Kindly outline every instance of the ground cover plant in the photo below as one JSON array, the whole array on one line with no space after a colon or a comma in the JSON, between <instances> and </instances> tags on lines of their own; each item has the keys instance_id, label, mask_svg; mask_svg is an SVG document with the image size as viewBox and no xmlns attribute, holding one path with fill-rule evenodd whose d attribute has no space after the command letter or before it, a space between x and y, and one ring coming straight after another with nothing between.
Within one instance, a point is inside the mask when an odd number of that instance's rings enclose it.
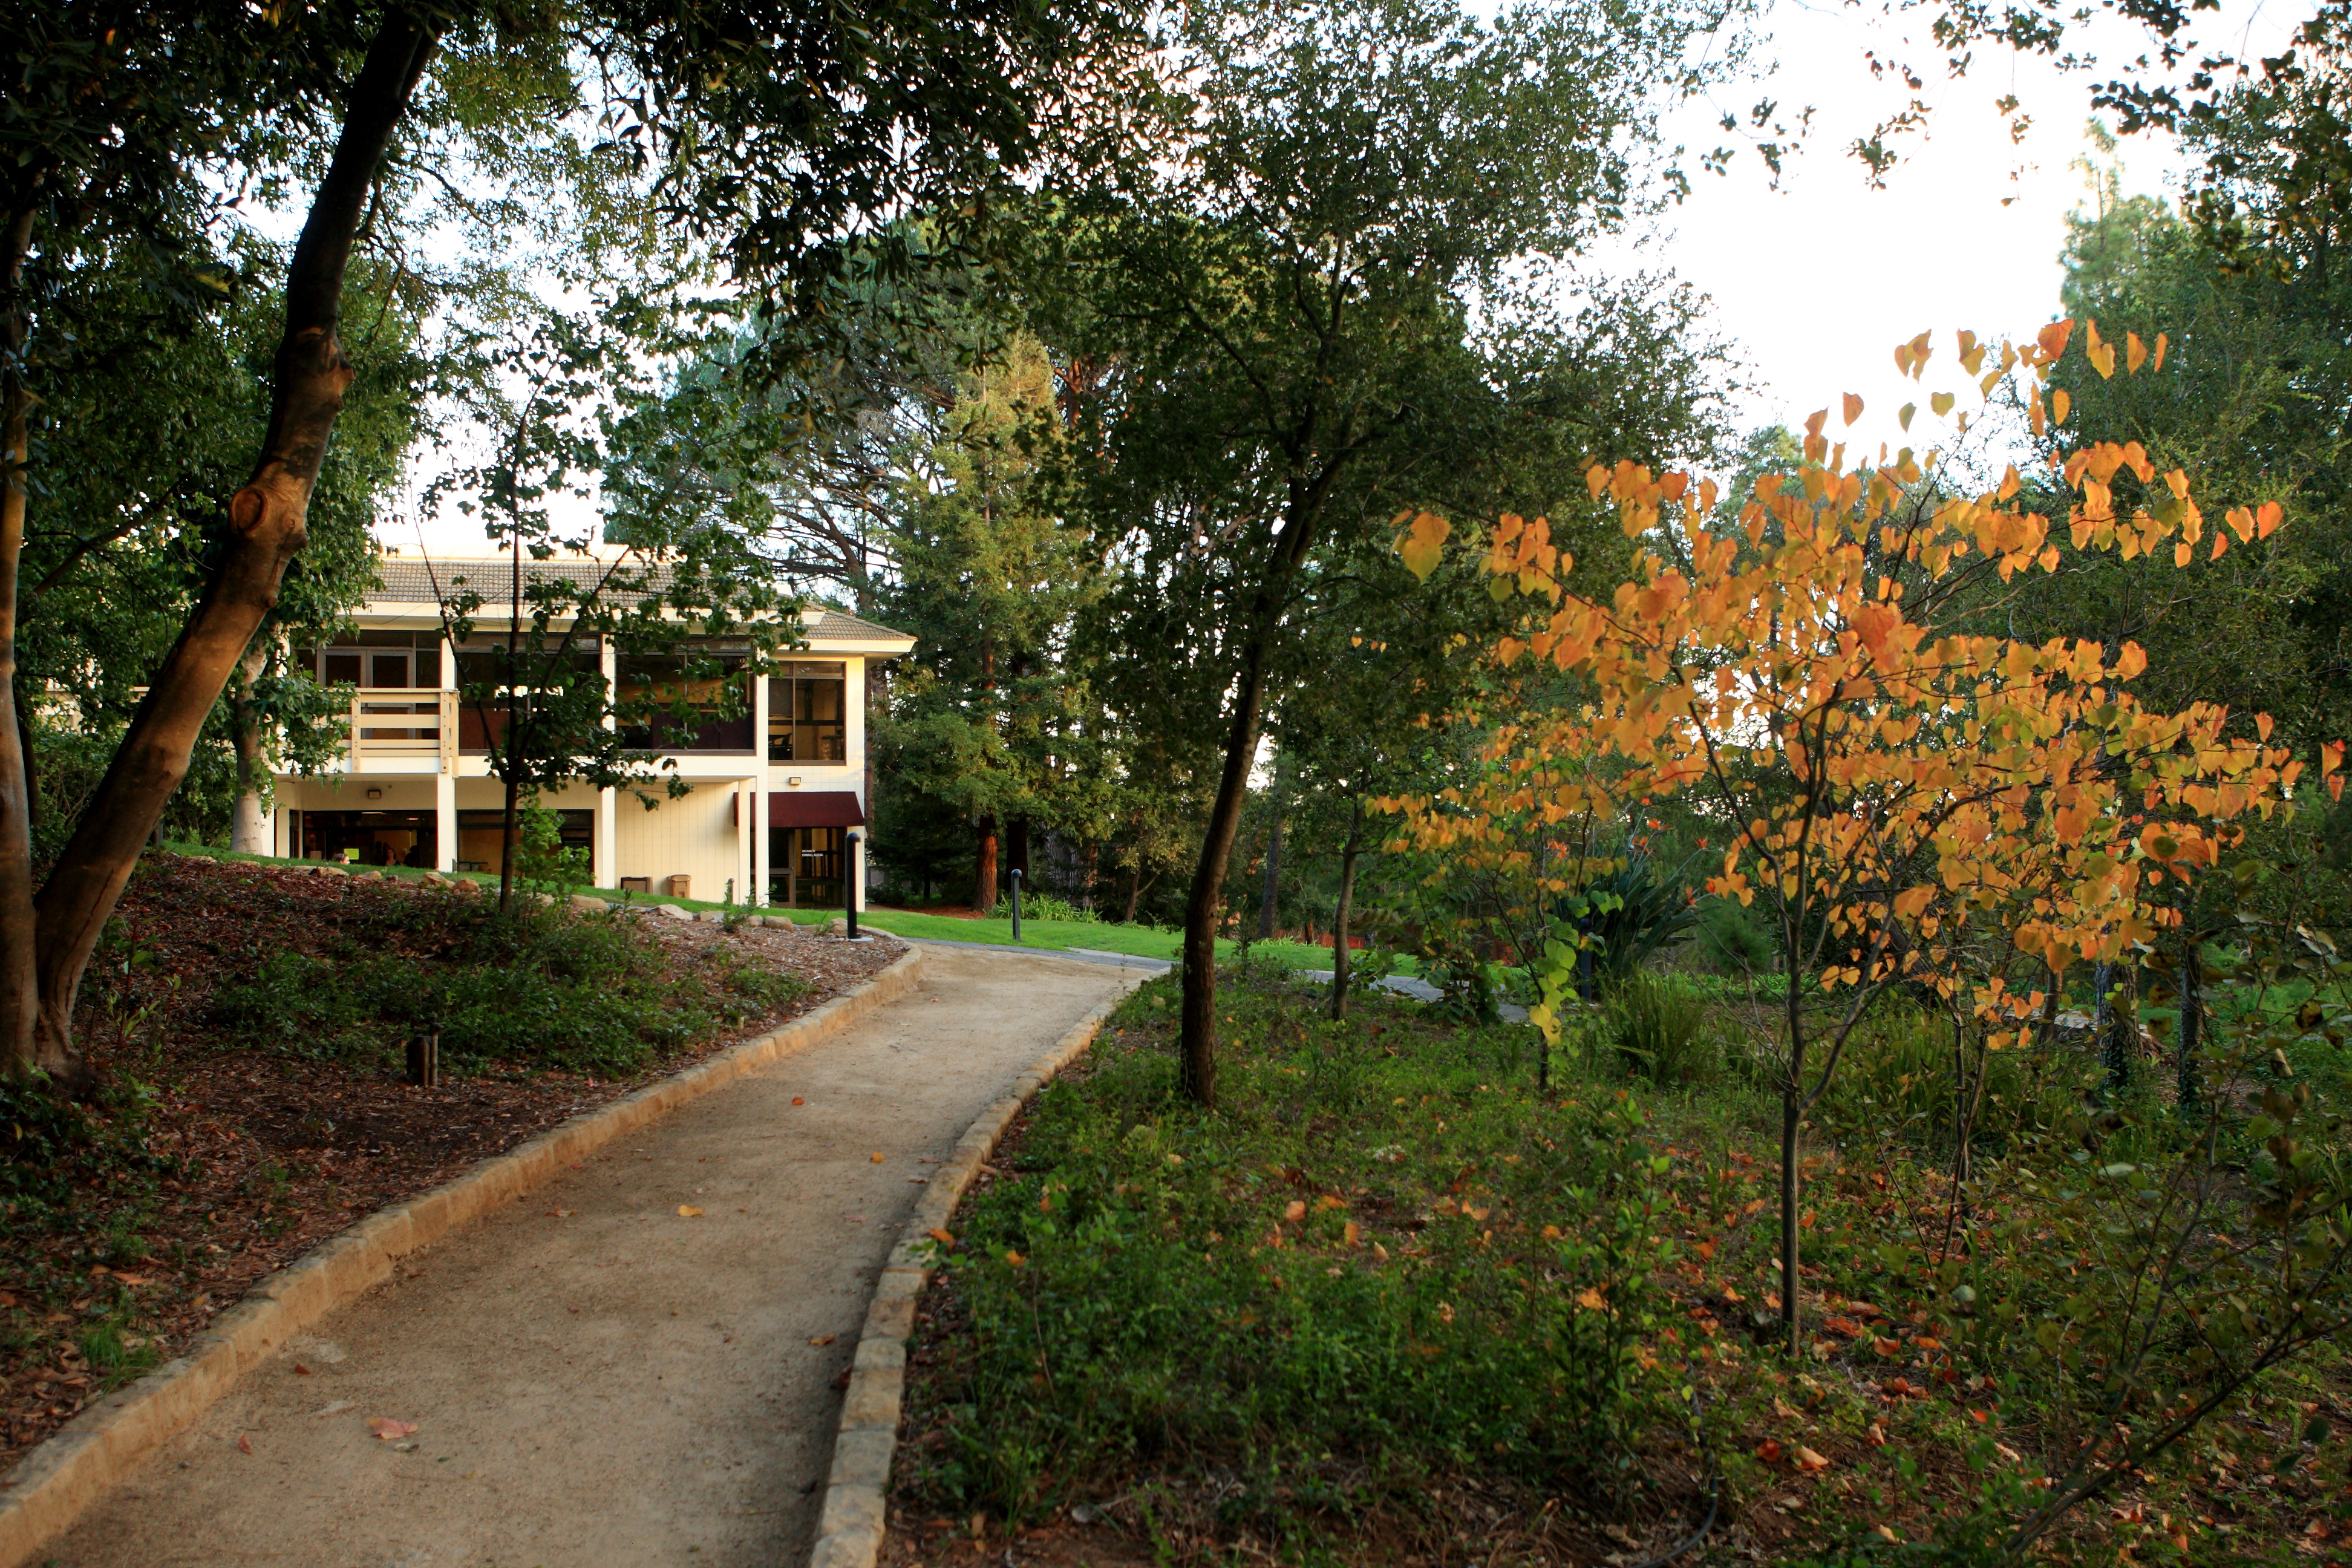
<instances>
[{"instance_id":1,"label":"ground cover plant","mask_svg":"<svg viewBox=\"0 0 2352 1568\"><path fill-rule=\"evenodd\" d=\"M2029 1526L2049 1561L2300 1560L2352 1533L2343 1430L2352 1384L2333 1336L2345 1319L2339 1116L2347 1066L2332 957L2257 934L2216 961L2204 1093L2184 1110L2163 1073L2114 1093L2089 1037L2055 1037L1990 1074L1969 1181L1953 1181L1949 1020L1897 998L1867 1018L1805 1158L1807 1350L1785 1353L1777 1251L1777 1093L1738 1042L1776 1020L1778 998L1710 997L1703 1031L1717 1044L1660 1083L1619 1046L1622 1009L1603 1001L1575 1020L1539 1090L1536 1031L1469 1026L1391 996L1336 1025L1297 981L1228 970L1229 1099L1213 1117L1176 1093L1171 983L1157 980L1125 1005L1081 1071L1046 1091L950 1234L919 1338L898 1483L894 1562L952 1562L1010 1530L1043 1562L1635 1563L1682 1542L1715 1500L1709 1549L1748 1561L2001 1561Z\"/></svg>"},{"instance_id":2,"label":"ground cover plant","mask_svg":"<svg viewBox=\"0 0 2352 1568\"><path fill-rule=\"evenodd\" d=\"M105 941L78 1024L100 1072L70 1097L44 1085L0 1086L0 1466L7 1465L93 1399L163 1362L260 1278L375 1208L409 1197L551 1125L832 995L904 951L890 941L854 946L789 930L739 930L523 903L520 920L498 919L487 895L407 882L163 856L143 859ZM404 1081L399 1041L437 1024L446 1077L431 1089Z\"/></svg>"},{"instance_id":3,"label":"ground cover plant","mask_svg":"<svg viewBox=\"0 0 2352 1568\"><path fill-rule=\"evenodd\" d=\"M1432 1026L1401 1004L1374 999L1342 1022L1325 1017L1318 990L1255 965L1224 991L1226 1110L1213 1115L1177 1094L1173 980L1156 980L1123 1006L1078 1080L1042 1096L1012 1169L971 1208L946 1254L945 1298L957 1331L937 1342L915 1406L910 1497L942 1518L1034 1523L1075 1504L1108 1504L1140 1531L1197 1557L1221 1547L1315 1554L1324 1538L1381 1541L1405 1556L1444 1555L1458 1539L1604 1542L1582 1504L1672 1533L1705 1500L1679 1378L1651 1349L1669 1305L1654 1283L1680 1247L1661 1234L1671 1161L1624 1085L1567 1099L1538 1100L1532 1033Z\"/></svg>"}]
</instances>

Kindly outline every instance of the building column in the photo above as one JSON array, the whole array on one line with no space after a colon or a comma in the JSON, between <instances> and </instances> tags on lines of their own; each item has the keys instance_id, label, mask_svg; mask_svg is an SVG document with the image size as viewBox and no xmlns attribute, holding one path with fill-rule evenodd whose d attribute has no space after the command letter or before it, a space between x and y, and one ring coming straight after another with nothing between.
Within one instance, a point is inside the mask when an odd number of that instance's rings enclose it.
<instances>
[{"instance_id":1,"label":"building column","mask_svg":"<svg viewBox=\"0 0 2352 1568\"><path fill-rule=\"evenodd\" d=\"M459 843L455 771L444 770L435 775L435 799L436 846L436 868L444 873L454 873L457 868Z\"/></svg>"},{"instance_id":2,"label":"building column","mask_svg":"<svg viewBox=\"0 0 2352 1568\"><path fill-rule=\"evenodd\" d=\"M735 787L736 847L734 880L737 902L746 907L756 907L759 901L751 874L751 848L755 833L754 812L758 796L752 781L738 781Z\"/></svg>"},{"instance_id":3,"label":"building column","mask_svg":"<svg viewBox=\"0 0 2352 1568\"><path fill-rule=\"evenodd\" d=\"M771 862L771 831L767 820L767 792L772 784L768 734L770 717L771 677L753 679L751 696L756 776L749 787L748 807L752 813L750 841L751 879L745 902L753 908L769 906L768 872Z\"/></svg>"},{"instance_id":4,"label":"building column","mask_svg":"<svg viewBox=\"0 0 2352 1568\"><path fill-rule=\"evenodd\" d=\"M610 889L618 887L616 855L616 790L610 788L598 791L594 808L592 874L595 887Z\"/></svg>"}]
</instances>

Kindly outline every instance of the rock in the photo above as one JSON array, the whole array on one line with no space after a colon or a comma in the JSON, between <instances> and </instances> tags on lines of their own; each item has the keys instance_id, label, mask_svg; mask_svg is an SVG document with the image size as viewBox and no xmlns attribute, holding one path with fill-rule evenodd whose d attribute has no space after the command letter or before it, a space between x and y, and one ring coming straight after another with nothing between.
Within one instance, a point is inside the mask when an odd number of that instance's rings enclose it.
<instances>
[{"instance_id":1,"label":"rock","mask_svg":"<svg viewBox=\"0 0 2352 1568\"><path fill-rule=\"evenodd\" d=\"M665 903L657 906L662 913L673 918L691 921L694 918L693 912L677 905Z\"/></svg>"},{"instance_id":2,"label":"rock","mask_svg":"<svg viewBox=\"0 0 2352 1568\"><path fill-rule=\"evenodd\" d=\"M544 907L554 905L558 901L552 894L540 891L531 891L523 895L535 903Z\"/></svg>"},{"instance_id":3,"label":"rock","mask_svg":"<svg viewBox=\"0 0 2352 1568\"><path fill-rule=\"evenodd\" d=\"M722 910L705 910L697 912L695 919L703 923L723 924L726 917Z\"/></svg>"},{"instance_id":4,"label":"rock","mask_svg":"<svg viewBox=\"0 0 2352 1568\"><path fill-rule=\"evenodd\" d=\"M601 912L607 907L604 900L583 894L573 894L571 900L574 907Z\"/></svg>"},{"instance_id":5,"label":"rock","mask_svg":"<svg viewBox=\"0 0 2352 1568\"><path fill-rule=\"evenodd\" d=\"M198 854L186 856L183 858L189 861L208 864L214 864L217 863L215 857Z\"/></svg>"},{"instance_id":6,"label":"rock","mask_svg":"<svg viewBox=\"0 0 2352 1568\"><path fill-rule=\"evenodd\" d=\"M848 922L845 917L835 917L827 921L824 929L824 934L830 937L847 938L850 934Z\"/></svg>"},{"instance_id":7,"label":"rock","mask_svg":"<svg viewBox=\"0 0 2352 1568\"><path fill-rule=\"evenodd\" d=\"M468 878L455 879L452 884L454 890L462 894L479 896L484 890L481 884Z\"/></svg>"},{"instance_id":8,"label":"rock","mask_svg":"<svg viewBox=\"0 0 2352 1568\"><path fill-rule=\"evenodd\" d=\"M448 884L450 879L436 871L428 870L423 873L419 879L421 882L445 886Z\"/></svg>"},{"instance_id":9,"label":"rock","mask_svg":"<svg viewBox=\"0 0 2352 1568\"><path fill-rule=\"evenodd\" d=\"M349 875L342 868L321 864L311 868L311 875L341 877Z\"/></svg>"}]
</instances>

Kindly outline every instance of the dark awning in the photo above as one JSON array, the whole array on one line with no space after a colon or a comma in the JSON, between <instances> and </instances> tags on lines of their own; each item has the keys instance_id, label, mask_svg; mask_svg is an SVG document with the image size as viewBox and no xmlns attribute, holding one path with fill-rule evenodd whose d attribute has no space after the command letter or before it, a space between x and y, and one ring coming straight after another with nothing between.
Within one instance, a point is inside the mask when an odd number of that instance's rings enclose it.
<instances>
[{"instance_id":1,"label":"dark awning","mask_svg":"<svg viewBox=\"0 0 2352 1568\"><path fill-rule=\"evenodd\" d=\"M856 793L845 791L824 792L772 791L768 794L768 821L771 826L795 827L847 827L863 826L866 820Z\"/></svg>"}]
</instances>

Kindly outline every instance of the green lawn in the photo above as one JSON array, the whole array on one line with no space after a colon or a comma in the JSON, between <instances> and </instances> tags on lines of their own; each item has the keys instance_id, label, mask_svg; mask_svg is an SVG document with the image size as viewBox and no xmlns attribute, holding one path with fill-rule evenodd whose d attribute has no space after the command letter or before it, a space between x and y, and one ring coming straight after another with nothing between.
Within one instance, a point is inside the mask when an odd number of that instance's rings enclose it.
<instances>
[{"instance_id":1,"label":"green lawn","mask_svg":"<svg viewBox=\"0 0 2352 1568\"><path fill-rule=\"evenodd\" d=\"M1180 931L1111 922L1024 920L1020 946L1047 951L1081 949L1173 961L1181 944ZM1009 918L968 919L877 907L860 913L860 924L904 938L1013 945ZM1329 947L1278 941L1251 944L1252 956L1296 969L1329 969ZM198 843L167 841L167 847L176 853L299 868L314 862L237 854ZM762 910L768 917L785 916L801 924L823 924L840 911L817 909ZM658 897L639 901L666 903L699 910L727 907L714 900ZM403 879L421 879L426 872L403 868L377 868L383 875ZM499 879L492 873L454 873L495 890ZM1232 957L1237 944L1223 940L1217 944L1220 957Z\"/></svg>"}]
</instances>

